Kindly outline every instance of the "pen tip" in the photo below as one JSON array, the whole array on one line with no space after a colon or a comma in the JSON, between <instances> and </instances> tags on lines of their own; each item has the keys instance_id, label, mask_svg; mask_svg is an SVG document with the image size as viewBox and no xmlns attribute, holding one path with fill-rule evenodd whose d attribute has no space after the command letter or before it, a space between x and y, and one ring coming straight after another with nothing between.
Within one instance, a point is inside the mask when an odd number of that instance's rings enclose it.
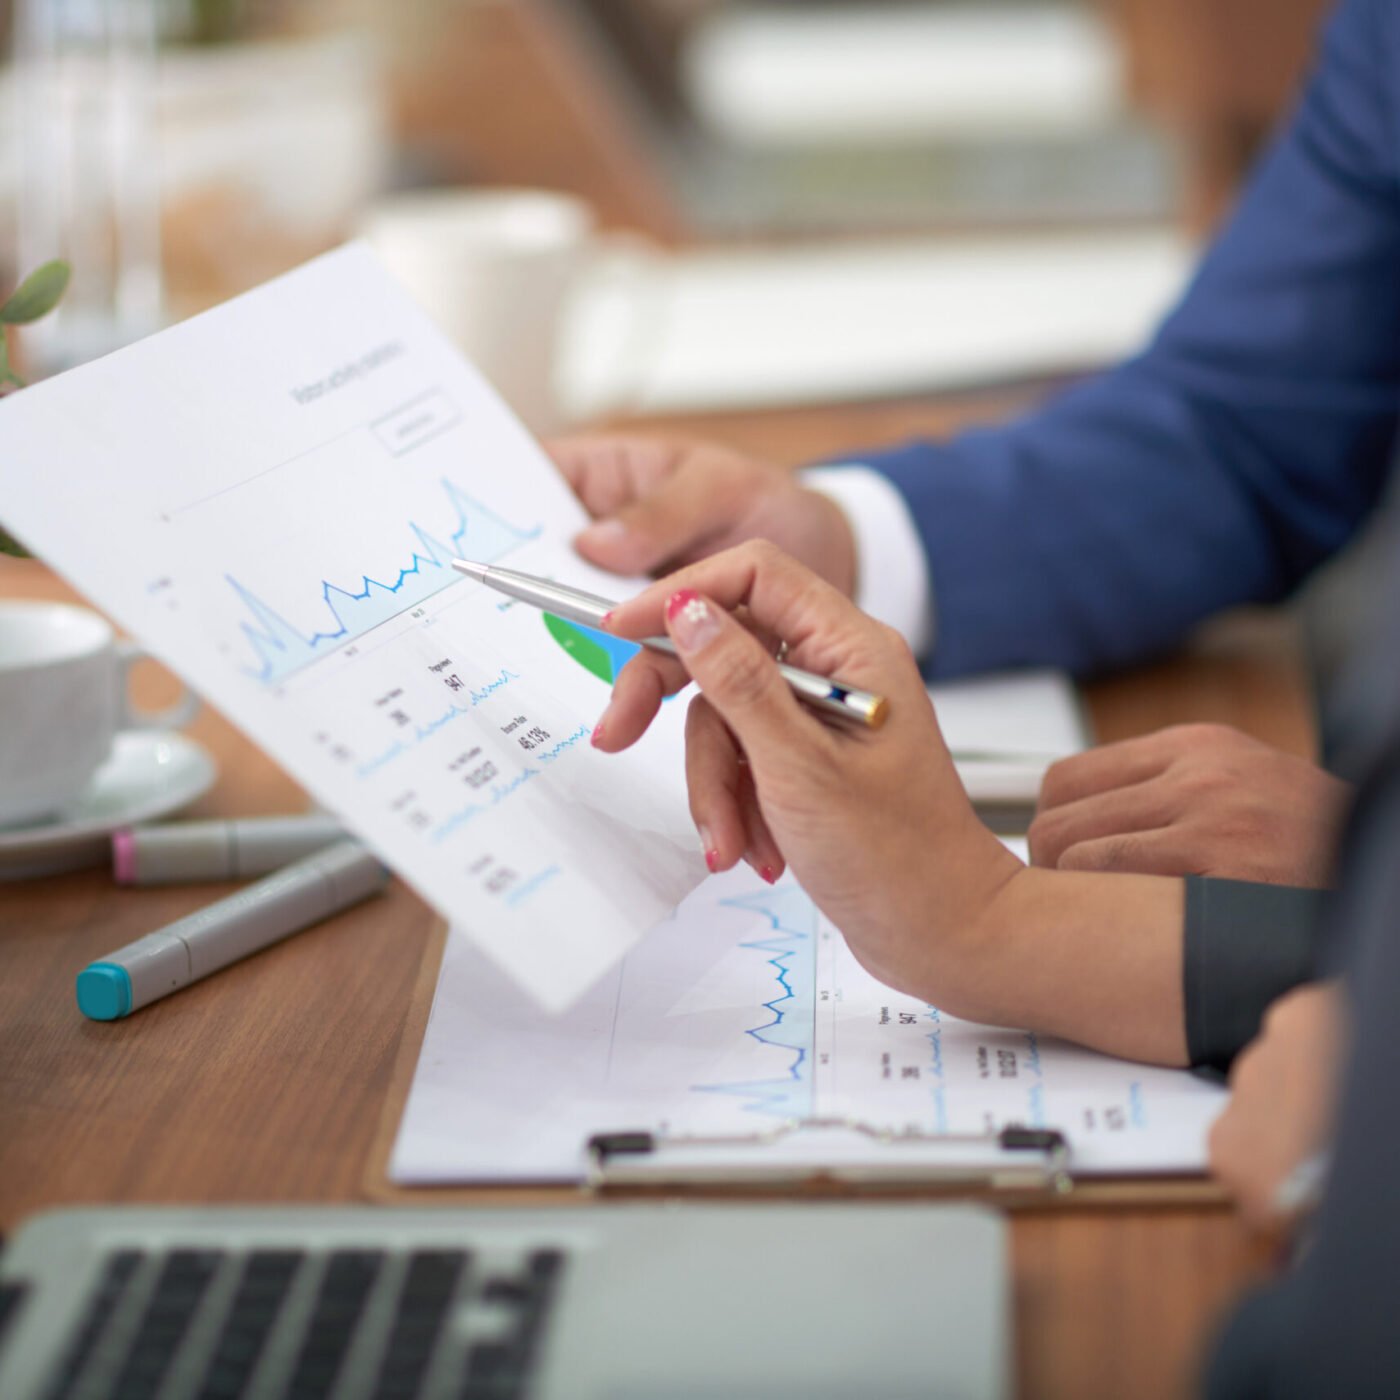
<instances>
[{"instance_id":1,"label":"pen tip","mask_svg":"<svg viewBox=\"0 0 1400 1400\"><path fill-rule=\"evenodd\" d=\"M461 559L453 559L452 566L455 570L467 576L480 581L484 580L490 566Z\"/></svg>"}]
</instances>

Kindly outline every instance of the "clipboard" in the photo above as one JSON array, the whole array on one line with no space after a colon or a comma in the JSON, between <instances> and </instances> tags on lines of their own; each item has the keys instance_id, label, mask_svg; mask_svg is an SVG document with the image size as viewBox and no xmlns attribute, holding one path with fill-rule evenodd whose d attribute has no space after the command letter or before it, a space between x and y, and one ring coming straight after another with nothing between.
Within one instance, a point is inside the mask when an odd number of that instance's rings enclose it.
<instances>
[{"instance_id":1,"label":"clipboard","mask_svg":"<svg viewBox=\"0 0 1400 1400\"><path fill-rule=\"evenodd\" d=\"M389 1165L431 1011L447 937L447 924L437 919L427 941L362 1184L365 1199L392 1205L574 1205L591 1198L741 1198L779 1194L806 1199L882 1196L979 1200L1010 1210L1117 1208L1225 1207L1230 1199L1216 1183L1203 1177L1149 1176L1074 1178L1073 1138L1061 1133L1035 1144L1004 1146L980 1134L958 1139L956 1151L945 1136L894 1133L844 1120L781 1124L769 1131L745 1136L753 1152L747 1169L719 1161L720 1151L736 1145L723 1139L660 1139L649 1133L620 1131L595 1135L588 1145L593 1171L581 1182L400 1186L390 1180ZM865 1167L835 1165L815 1150L806 1164L779 1160L772 1148L800 1135L814 1146L839 1127L876 1142L890 1154Z\"/></svg>"},{"instance_id":2,"label":"clipboard","mask_svg":"<svg viewBox=\"0 0 1400 1400\"><path fill-rule=\"evenodd\" d=\"M1069 1142L1059 1130L1009 1126L994 1134L932 1134L915 1130L893 1131L855 1119L794 1119L768 1130L732 1136L666 1136L645 1132L597 1133L587 1142L588 1186L595 1191L622 1186L701 1185L792 1187L821 1177L845 1185L869 1187L967 1187L992 1191L1013 1190L1065 1194L1073 1189Z\"/></svg>"}]
</instances>

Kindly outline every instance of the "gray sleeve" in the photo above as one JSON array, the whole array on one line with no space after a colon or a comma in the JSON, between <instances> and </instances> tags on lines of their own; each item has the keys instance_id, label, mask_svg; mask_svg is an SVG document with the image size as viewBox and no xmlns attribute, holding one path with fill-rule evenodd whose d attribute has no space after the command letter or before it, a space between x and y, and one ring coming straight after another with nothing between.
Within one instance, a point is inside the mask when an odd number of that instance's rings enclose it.
<instances>
[{"instance_id":1,"label":"gray sleeve","mask_svg":"<svg viewBox=\"0 0 1400 1400\"><path fill-rule=\"evenodd\" d=\"M1266 1008L1279 996L1317 975L1318 936L1328 895L1325 891L1188 876L1186 881L1183 968L1187 1047L1192 1066L1227 1069L1236 1054L1257 1034Z\"/></svg>"}]
</instances>

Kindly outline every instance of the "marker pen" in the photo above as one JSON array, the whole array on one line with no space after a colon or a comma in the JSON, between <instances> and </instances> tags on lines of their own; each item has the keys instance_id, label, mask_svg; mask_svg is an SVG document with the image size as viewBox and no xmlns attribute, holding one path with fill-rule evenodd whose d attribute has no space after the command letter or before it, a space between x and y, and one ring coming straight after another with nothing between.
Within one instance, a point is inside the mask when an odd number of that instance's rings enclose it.
<instances>
[{"instance_id":1,"label":"marker pen","mask_svg":"<svg viewBox=\"0 0 1400 1400\"><path fill-rule=\"evenodd\" d=\"M247 878L270 873L344 838L346 833L336 818L323 814L178 822L117 830L112 836L113 874L118 884L145 885Z\"/></svg>"},{"instance_id":2,"label":"marker pen","mask_svg":"<svg viewBox=\"0 0 1400 1400\"><path fill-rule=\"evenodd\" d=\"M81 970L76 979L77 1003L83 1014L94 1020L115 1020L385 889L389 872L370 851L358 842L346 839L132 943Z\"/></svg>"}]
</instances>

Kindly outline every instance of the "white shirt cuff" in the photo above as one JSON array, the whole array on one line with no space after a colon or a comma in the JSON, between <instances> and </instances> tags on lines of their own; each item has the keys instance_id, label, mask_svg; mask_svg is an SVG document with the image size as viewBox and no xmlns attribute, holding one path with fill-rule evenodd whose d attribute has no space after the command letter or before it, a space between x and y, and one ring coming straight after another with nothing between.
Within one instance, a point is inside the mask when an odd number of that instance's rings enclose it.
<instances>
[{"instance_id":1,"label":"white shirt cuff","mask_svg":"<svg viewBox=\"0 0 1400 1400\"><path fill-rule=\"evenodd\" d=\"M863 611L901 632L916 656L926 656L933 642L934 616L931 580L922 542L904 497L885 476L860 464L806 469L802 474L803 483L831 499L844 513L852 528L856 549L855 601Z\"/></svg>"}]
</instances>

